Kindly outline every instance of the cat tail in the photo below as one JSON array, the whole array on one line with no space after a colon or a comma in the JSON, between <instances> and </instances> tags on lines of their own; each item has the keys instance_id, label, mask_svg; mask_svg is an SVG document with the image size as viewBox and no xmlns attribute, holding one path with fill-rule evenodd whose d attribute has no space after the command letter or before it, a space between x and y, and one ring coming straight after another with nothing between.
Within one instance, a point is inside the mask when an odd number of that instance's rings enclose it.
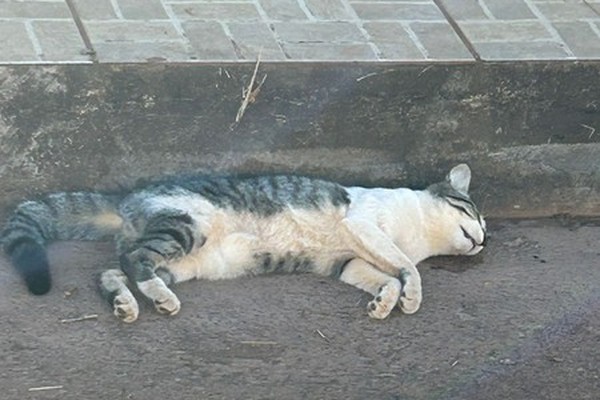
<instances>
[{"instance_id":1,"label":"cat tail","mask_svg":"<svg viewBox=\"0 0 600 400\"><path fill-rule=\"evenodd\" d=\"M26 201L19 204L10 216L0 237L0 241L16 269L22 275L30 292L37 295L45 294L50 290L51 282L46 246L54 240L101 240L109 238L120 232L122 220L118 212L119 197L85 192L75 192L73 193L58 193L52 194L35 201Z\"/></svg>"}]
</instances>

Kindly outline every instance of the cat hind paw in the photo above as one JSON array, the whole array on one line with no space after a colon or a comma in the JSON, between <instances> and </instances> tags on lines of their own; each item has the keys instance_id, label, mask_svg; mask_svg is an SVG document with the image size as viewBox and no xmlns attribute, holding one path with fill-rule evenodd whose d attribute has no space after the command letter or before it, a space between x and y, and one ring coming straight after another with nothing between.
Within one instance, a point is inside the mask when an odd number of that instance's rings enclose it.
<instances>
[{"instance_id":1,"label":"cat hind paw","mask_svg":"<svg viewBox=\"0 0 600 400\"><path fill-rule=\"evenodd\" d=\"M153 301L156 309L159 313L167 315L174 315L178 313L181 308L181 304L179 300L174 293L170 293L173 295L166 298L156 299Z\"/></svg>"},{"instance_id":2,"label":"cat hind paw","mask_svg":"<svg viewBox=\"0 0 600 400\"><path fill-rule=\"evenodd\" d=\"M113 314L124 322L129 323L133 322L138 319L139 311L139 307L137 301L131 293L122 293L114 297L113 304Z\"/></svg>"}]
</instances>

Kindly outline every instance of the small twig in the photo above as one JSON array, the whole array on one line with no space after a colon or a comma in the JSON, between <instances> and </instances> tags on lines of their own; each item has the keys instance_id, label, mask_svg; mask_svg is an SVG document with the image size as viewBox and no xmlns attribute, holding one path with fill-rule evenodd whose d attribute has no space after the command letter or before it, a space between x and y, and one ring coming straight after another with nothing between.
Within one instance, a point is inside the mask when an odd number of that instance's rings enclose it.
<instances>
[{"instance_id":1,"label":"small twig","mask_svg":"<svg viewBox=\"0 0 600 400\"><path fill-rule=\"evenodd\" d=\"M55 390L62 389L63 387L63 385L57 385L55 386L51 386L33 387L28 389L29 392L46 391L51 390Z\"/></svg>"},{"instance_id":2,"label":"small twig","mask_svg":"<svg viewBox=\"0 0 600 400\"><path fill-rule=\"evenodd\" d=\"M374 76L379 75L379 72L372 72L360 77L356 78L356 82L359 82L370 77Z\"/></svg>"},{"instance_id":3,"label":"small twig","mask_svg":"<svg viewBox=\"0 0 600 400\"><path fill-rule=\"evenodd\" d=\"M222 68L220 66L219 71L219 76L222 76L224 72L224 74L228 77L227 78L231 79L231 77L228 71L226 70L228 69Z\"/></svg>"},{"instance_id":4,"label":"small twig","mask_svg":"<svg viewBox=\"0 0 600 400\"><path fill-rule=\"evenodd\" d=\"M251 104L255 102L262 86L264 83L267 77L267 75L266 73L258 84L256 88L248 95L249 97L249 104Z\"/></svg>"},{"instance_id":5,"label":"small twig","mask_svg":"<svg viewBox=\"0 0 600 400\"><path fill-rule=\"evenodd\" d=\"M330 339L326 336L318 329L316 329L316 333L324 339L329 342Z\"/></svg>"},{"instance_id":6,"label":"small twig","mask_svg":"<svg viewBox=\"0 0 600 400\"><path fill-rule=\"evenodd\" d=\"M95 314L91 314L89 315L85 315L81 317L67 319L63 319L59 321L62 323L67 323L78 322L88 320L97 319L99 315Z\"/></svg>"},{"instance_id":7,"label":"small twig","mask_svg":"<svg viewBox=\"0 0 600 400\"><path fill-rule=\"evenodd\" d=\"M588 139L591 139L594 134L596 130L595 128L585 124L581 124L579 125L589 130L590 132Z\"/></svg>"},{"instance_id":8,"label":"small twig","mask_svg":"<svg viewBox=\"0 0 600 400\"><path fill-rule=\"evenodd\" d=\"M372 72L362 76L356 78L356 82L359 82L363 80L371 77L376 76L383 74L385 74L396 71L396 69L386 69L382 71L380 71Z\"/></svg>"},{"instance_id":9,"label":"small twig","mask_svg":"<svg viewBox=\"0 0 600 400\"><path fill-rule=\"evenodd\" d=\"M239 123L245 112L248 105L256 101L256 98L259 92L262 85L266 79L266 75L264 76L256 89L254 89L255 82L259 67L261 58L261 52L259 52L253 73L249 84L247 88L243 89L242 94L243 99L242 103L237 113L235 120L236 123Z\"/></svg>"},{"instance_id":10,"label":"small twig","mask_svg":"<svg viewBox=\"0 0 600 400\"><path fill-rule=\"evenodd\" d=\"M420 77L426 72L430 69L433 68L433 65L430 65L428 66L421 71L419 73L417 77Z\"/></svg>"}]
</instances>

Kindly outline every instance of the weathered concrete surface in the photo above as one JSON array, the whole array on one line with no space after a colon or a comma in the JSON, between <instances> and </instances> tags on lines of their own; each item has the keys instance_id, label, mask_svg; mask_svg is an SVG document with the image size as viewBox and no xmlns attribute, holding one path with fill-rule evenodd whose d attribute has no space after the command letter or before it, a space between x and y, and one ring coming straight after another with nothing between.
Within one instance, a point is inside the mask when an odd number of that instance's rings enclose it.
<instances>
[{"instance_id":1,"label":"weathered concrete surface","mask_svg":"<svg viewBox=\"0 0 600 400\"><path fill-rule=\"evenodd\" d=\"M4 257L0 257L0 386L2 399L151 399L158 398L205 399L366 398L389 399L596 399L600 388L598 343L600 339L598 246L600 231L597 222L564 220L490 223L493 240L479 257L435 259L422 264L425 298L423 309L413 317L394 313L388 321L369 321L365 311L367 296L342 283L311 276L281 276L219 282L191 282L175 288L183 302L181 314L171 319L160 316L144 305L140 320L131 326L118 322L95 293L95 273L117 263L110 246L67 243L50 248L55 287L47 297L30 296ZM538 216L559 213L599 215L600 70L597 64L550 64L404 65L264 65L258 75L268 74L264 86L238 125L232 124L254 65L191 66L161 65L14 67L0 69L0 215L19 199L45 191L76 189L114 189L142 178L178 172L242 172L287 171L325 176L348 183L422 186L441 177L453 163L466 161L473 167L475 197L490 216ZM60 319L98 313L98 320L62 323ZM36 393L27 390L46 385L61 387Z\"/></svg>"},{"instance_id":2,"label":"weathered concrete surface","mask_svg":"<svg viewBox=\"0 0 600 400\"><path fill-rule=\"evenodd\" d=\"M3 205L11 204L27 196L45 191L77 189L112 189L131 184L140 178L179 172L246 172L285 171L323 176L351 184L423 186L439 178L456 162L467 162L474 168L474 195L489 216L540 216L557 214L600 215L600 65L592 63L553 63L433 65L355 64L263 64L257 78L268 75L255 103L250 105L239 124L232 124L241 102L241 90L248 85L254 65L170 65L18 66L0 68L0 181Z\"/></svg>"},{"instance_id":3,"label":"weathered concrete surface","mask_svg":"<svg viewBox=\"0 0 600 400\"><path fill-rule=\"evenodd\" d=\"M12 268L0 256L0 387L2 400L43 399L184 399L415 399L482 400L526 399L531 400L598 399L600 388L600 271L598 267L600 226L591 222L563 220L547 221L491 222L493 237L488 248L475 258L443 258L430 260L420 266L424 284L424 304L417 314L408 316L396 311L385 321L370 320L365 313L369 296L341 282L312 276L276 276L213 282L190 282L174 287L183 303L181 313L171 318L156 314L150 305L143 305L139 320L130 325L119 322L96 293L94 280L98 271L118 263L110 246L72 243L55 244L51 250L55 288L45 297L30 296ZM80 317L97 313L97 320L61 323L61 319ZM31 393L28 389L60 385L60 389Z\"/></svg>"}]
</instances>

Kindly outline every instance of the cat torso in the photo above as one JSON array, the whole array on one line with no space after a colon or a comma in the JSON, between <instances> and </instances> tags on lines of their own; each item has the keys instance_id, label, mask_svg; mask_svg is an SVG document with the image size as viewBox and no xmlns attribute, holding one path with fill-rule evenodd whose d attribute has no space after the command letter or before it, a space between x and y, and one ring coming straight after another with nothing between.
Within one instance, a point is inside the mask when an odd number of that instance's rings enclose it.
<instances>
[{"instance_id":1,"label":"cat torso","mask_svg":"<svg viewBox=\"0 0 600 400\"><path fill-rule=\"evenodd\" d=\"M142 224L154 215L163 213L167 210L188 215L192 218L196 233L195 246L185 257L170 264L169 268L178 281L194 278L213 279L230 278L247 274L294 272L313 272L325 275L336 274L343 263L352 257L340 225L352 203L348 190L342 186L323 181L291 176L274 176L241 180L225 179L180 186L161 186L128 196L121 206L120 213L124 218L124 231L129 240L137 239L143 230Z\"/></svg>"}]
</instances>

